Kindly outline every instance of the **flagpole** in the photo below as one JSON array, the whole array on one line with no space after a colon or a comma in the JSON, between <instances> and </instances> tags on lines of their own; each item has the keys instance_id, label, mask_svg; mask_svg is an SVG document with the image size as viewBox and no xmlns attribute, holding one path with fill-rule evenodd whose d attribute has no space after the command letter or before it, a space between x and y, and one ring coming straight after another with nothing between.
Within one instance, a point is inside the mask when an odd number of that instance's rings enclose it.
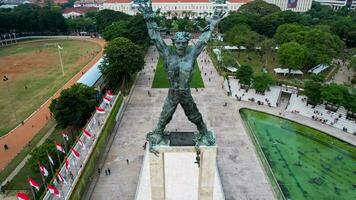
<instances>
[{"instance_id":1,"label":"flagpole","mask_svg":"<svg viewBox=\"0 0 356 200\"><path fill-rule=\"evenodd\" d=\"M67 153L69 149L68 148L67 142L66 139L63 134L64 134L62 131L62 137L64 142L65 150Z\"/></svg>"},{"instance_id":2,"label":"flagpole","mask_svg":"<svg viewBox=\"0 0 356 200\"><path fill-rule=\"evenodd\" d=\"M36 200L36 198L33 188L33 187L30 183L30 189L33 196L34 200ZM27 180L29 183L29 176L27 176Z\"/></svg>"},{"instance_id":3,"label":"flagpole","mask_svg":"<svg viewBox=\"0 0 356 200\"><path fill-rule=\"evenodd\" d=\"M65 74L64 75L64 70L62 58L60 51L59 45L57 42L57 47L60 60L60 61L62 72L63 77Z\"/></svg>"},{"instance_id":4,"label":"flagpole","mask_svg":"<svg viewBox=\"0 0 356 200\"><path fill-rule=\"evenodd\" d=\"M45 181L45 179L41 170L40 171L41 176L44 186L47 187L47 185ZM40 163L38 162L39 167L40 167Z\"/></svg>"},{"instance_id":5,"label":"flagpole","mask_svg":"<svg viewBox=\"0 0 356 200\"><path fill-rule=\"evenodd\" d=\"M53 177L55 176L53 169L52 163L50 159L49 161L51 170ZM49 156L48 150L47 152L46 150L47 156ZM49 157L48 158L49 160Z\"/></svg>"},{"instance_id":6,"label":"flagpole","mask_svg":"<svg viewBox=\"0 0 356 200\"><path fill-rule=\"evenodd\" d=\"M58 152L58 149L56 149L56 152L58 159L60 165L62 163Z\"/></svg>"}]
</instances>

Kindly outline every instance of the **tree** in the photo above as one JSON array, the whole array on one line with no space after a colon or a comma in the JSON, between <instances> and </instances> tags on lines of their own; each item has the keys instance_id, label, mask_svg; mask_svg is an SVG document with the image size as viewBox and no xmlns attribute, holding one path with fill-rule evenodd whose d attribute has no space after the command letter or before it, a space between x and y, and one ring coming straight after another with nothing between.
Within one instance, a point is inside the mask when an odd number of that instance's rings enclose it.
<instances>
[{"instance_id":1,"label":"tree","mask_svg":"<svg viewBox=\"0 0 356 200\"><path fill-rule=\"evenodd\" d=\"M346 99L346 101L344 105L344 106L347 110L353 112L351 113L356 113L356 95L354 94L349 94Z\"/></svg>"},{"instance_id":2,"label":"tree","mask_svg":"<svg viewBox=\"0 0 356 200\"><path fill-rule=\"evenodd\" d=\"M102 34L103 38L107 40L108 41L110 41L118 37L124 37L129 39L133 42L140 45L144 46L148 44L149 40L148 31L147 32L147 27L143 18L142 15L135 15L134 17L128 18L130 19L124 21L122 20L115 22L111 25L105 28L105 29Z\"/></svg>"},{"instance_id":3,"label":"tree","mask_svg":"<svg viewBox=\"0 0 356 200\"><path fill-rule=\"evenodd\" d=\"M257 14L263 16L276 12L279 12L280 10L281 9L277 6L273 4L270 4L262 0L255 0L243 5L239 8L239 12L244 13L252 13Z\"/></svg>"},{"instance_id":4,"label":"tree","mask_svg":"<svg viewBox=\"0 0 356 200\"><path fill-rule=\"evenodd\" d=\"M273 38L275 39L276 43L281 45L288 42L293 41L292 36L292 34L303 30L307 30L311 28L298 24L283 24L278 27L276 33L275 33Z\"/></svg>"},{"instance_id":5,"label":"tree","mask_svg":"<svg viewBox=\"0 0 356 200\"><path fill-rule=\"evenodd\" d=\"M66 23L69 31L75 32L79 33L78 32L86 31L84 32L95 32L96 30L95 20L91 18L81 17L77 17L79 18L72 18L66 19Z\"/></svg>"},{"instance_id":6,"label":"tree","mask_svg":"<svg viewBox=\"0 0 356 200\"><path fill-rule=\"evenodd\" d=\"M247 86L250 86L253 72L253 69L248 65L242 65L242 67L241 65L236 73L236 77L239 79L239 83Z\"/></svg>"},{"instance_id":7,"label":"tree","mask_svg":"<svg viewBox=\"0 0 356 200\"><path fill-rule=\"evenodd\" d=\"M307 96L308 100L308 103L310 103L314 105L316 105L322 102L322 98L321 94L323 86L324 78L325 77L319 76L312 76L312 79L304 82L304 95Z\"/></svg>"},{"instance_id":8,"label":"tree","mask_svg":"<svg viewBox=\"0 0 356 200\"><path fill-rule=\"evenodd\" d=\"M348 95L348 91L347 90L344 86L333 83L327 85L325 85L322 90L321 93L322 99L328 102L329 103L336 105L345 105L346 101L345 102L346 98L344 98Z\"/></svg>"},{"instance_id":9,"label":"tree","mask_svg":"<svg viewBox=\"0 0 356 200\"><path fill-rule=\"evenodd\" d=\"M242 25L237 25L232 28L226 35L226 42L227 42L232 45L243 46L244 46L250 51L254 51L256 46L261 40L261 36L257 33L251 30L249 26L244 24L240 24Z\"/></svg>"},{"instance_id":10,"label":"tree","mask_svg":"<svg viewBox=\"0 0 356 200\"><path fill-rule=\"evenodd\" d=\"M46 141L46 142L41 145L40 146L35 148L30 154L31 156L28 161L28 166L29 164L30 168L34 173L39 174L40 172L38 163L40 163L46 166L49 166L48 154L53 155L57 154L55 153L56 149L53 141L47 140ZM52 156L54 157L51 159L57 160L57 157ZM49 171L49 167L46 167L48 171ZM58 160L56 163L58 164Z\"/></svg>"},{"instance_id":11,"label":"tree","mask_svg":"<svg viewBox=\"0 0 356 200\"><path fill-rule=\"evenodd\" d=\"M102 32L102 36L105 40L110 41L118 37L127 37L130 35L129 28L129 22L127 21L118 21L116 22L115 22L111 25L106 27L104 31Z\"/></svg>"},{"instance_id":12,"label":"tree","mask_svg":"<svg viewBox=\"0 0 356 200\"><path fill-rule=\"evenodd\" d=\"M266 67L268 64L268 57L270 56L271 52L273 52L275 49L276 45L274 40L273 39L265 38L262 43L261 47L261 51L262 55L261 59L263 59L263 55L265 58L265 62L264 66Z\"/></svg>"},{"instance_id":13,"label":"tree","mask_svg":"<svg viewBox=\"0 0 356 200\"><path fill-rule=\"evenodd\" d=\"M92 114L93 109L94 110L97 103L96 95L96 91L92 88L80 83L78 83L69 88L62 91L59 97L53 100L49 108L57 122L57 126L63 129L68 127L70 128L79 129L84 126Z\"/></svg>"},{"instance_id":14,"label":"tree","mask_svg":"<svg viewBox=\"0 0 356 200\"><path fill-rule=\"evenodd\" d=\"M227 51L223 51L222 54L222 61L225 67L236 66L236 61L231 53Z\"/></svg>"},{"instance_id":15,"label":"tree","mask_svg":"<svg viewBox=\"0 0 356 200\"><path fill-rule=\"evenodd\" d=\"M268 74L264 73L262 73L260 74L255 76L252 81L252 86L256 91L258 93L262 93L262 94L267 90L268 90L270 86L274 85L276 81L275 80L273 77Z\"/></svg>"},{"instance_id":16,"label":"tree","mask_svg":"<svg viewBox=\"0 0 356 200\"><path fill-rule=\"evenodd\" d=\"M122 88L126 82L126 81L130 80L132 76L143 68L144 62L144 58L143 51L141 47L135 44L126 38L119 37L109 42L109 43L104 52L105 55L103 64L100 67L100 69L103 74L105 79L108 83L110 87L115 88L121 83Z\"/></svg>"},{"instance_id":17,"label":"tree","mask_svg":"<svg viewBox=\"0 0 356 200\"><path fill-rule=\"evenodd\" d=\"M355 72L356 70L356 58L354 55L353 58L352 56L350 60L349 67L351 67Z\"/></svg>"},{"instance_id":18,"label":"tree","mask_svg":"<svg viewBox=\"0 0 356 200\"><path fill-rule=\"evenodd\" d=\"M301 69L305 64L305 59L307 58L308 52L305 46L299 44L295 42L290 42L282 45L278 51L278 58L279 62L281 65L289 68L289 70L294 69L294 70Z\"/></svg>"},{"instance_id":19,"label":"tree","mask_svg":"<svg viewBox=\"0 0 356 200\"><path fill-rule=\"evenodd\" d=\"M251 27L256 27L258 23L257 22L260 17L256 14L250 13L231 12L233 13L229 15L223 19L222 20L219 24L219 31L223 33L226 33L231 30L234 26L244 24L248 25Z\"/></svg>"},{"instance_id":20,"label":"tree","mask_svg":"<svg viewBox=\"0 0 356 200\"><path fill-rule=\"evenodd\" d=\"M105 9L100 11L99 11L96 16L96 23L98 27L98 30L100 33L105 30L106 27L112 25L113 22L121 20L127 20L130 16L124 13L112 10Z\"/></svg>"}]
</instances>

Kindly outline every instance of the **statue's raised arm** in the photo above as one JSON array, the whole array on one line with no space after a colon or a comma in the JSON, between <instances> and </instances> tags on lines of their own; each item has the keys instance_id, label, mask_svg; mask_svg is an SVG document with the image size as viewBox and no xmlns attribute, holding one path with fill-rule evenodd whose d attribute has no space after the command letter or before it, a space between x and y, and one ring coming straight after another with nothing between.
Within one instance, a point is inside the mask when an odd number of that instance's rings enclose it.
<instances>
[{"instance_id":1,"label":"statue's raised arm","mask_svg":"<svg viewBox=\"0 0 356 200\"><path fill-rule=\"evenodd\" d=\"M208 21L208 25L204 28L202 28L198 27L202 33L199 38L196 44L193 52L195 57L196 57L199 55L206 45L209 39L210 39L215 28L220 21L222 19L226 12L222 10L219 10L215 9L214 12L213 16L206 21Z\"/></svg>"},{"instance_id":2,"label":"statue's raised arm","mask_svg":"<svg viewBox=\"0 0 356 200\"><path fill-rule=\"evenodd\" d=\"M164 41L161 36L159 30L159 28L155 20L156 20L157 16L157 13L153 12L152 8L152 4L150 0L146 1L148 2L141 2L138 4L139 6L138 10L142 13L144 18L145 18L148 30L149 35L151 39L155 44L155 45L160 53L163 57L168 56L169 52L169 49Z\"/></svg>"}]
</instances>

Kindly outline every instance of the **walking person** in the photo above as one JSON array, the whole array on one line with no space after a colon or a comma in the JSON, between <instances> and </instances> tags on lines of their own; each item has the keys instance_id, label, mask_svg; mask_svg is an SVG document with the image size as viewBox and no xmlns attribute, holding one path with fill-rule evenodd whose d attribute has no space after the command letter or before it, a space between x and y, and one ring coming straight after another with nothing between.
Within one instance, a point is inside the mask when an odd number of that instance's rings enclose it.
<instances>
[{"instance_id":1,"label":"walking person","mask_svg":"<svg viewBox=\"0 0 356 200\"><path fill-rule=\"evenodd\" d=\"M111 171L109 167L107 170L108 172L109 177L111 175Z\"/></svg>"},{"instance_id":2,"label":"walking person","mask_svg":"<svg viewBox=\"0 0 356 200\"><path fill-rule=\"evenodd\" d=\"M127 165L129 165L129 161L130 160L126 159Z\"/></svg>"}]
</instances>

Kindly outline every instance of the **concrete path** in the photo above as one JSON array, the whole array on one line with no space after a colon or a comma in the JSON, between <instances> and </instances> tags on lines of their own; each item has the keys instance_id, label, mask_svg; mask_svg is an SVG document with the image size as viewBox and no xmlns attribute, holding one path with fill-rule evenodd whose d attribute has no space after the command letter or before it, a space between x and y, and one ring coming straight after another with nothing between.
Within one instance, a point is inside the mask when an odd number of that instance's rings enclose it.
<instances>
[{"instance_id":1,"label":"concrete path","mask_svg":"<svg viewBox=\"0 0 356 200\"><path fill-rule=\"evenodd\" d=\"M198 60L202 73L205 85L205 88L198 91L192 90L193 96L209 128L215 131L217 136L218 152L218 166L223 186L226 199L274 199L274 195L262 168L259 162L252 143L245 131L234 100L226 96L225 92L222 88L223 84L223 80L217 73L211 62L205 63L201 63L201 58L209 59L204 52ZM142 147L145 140L145 134L154 128L162 108L163 102L167 93L167 89L151 89L152 80L154 74L153 69L156 65L158 58L157 52L150 48L146 57L146 64L144 69L138 78L137 83L133 91L132 97L124 114L115 138L106 158L102 172L107 168L111 168L111 176L106 176L105 173L101 173L90 199L134 199L136 189L143 158L144 151ZM194 130L196 127L187 120L181 107L179 106L171 122L165 130ZM148 96L148 90L151 94L151 97ZM225 107L225 102L229 104Z\"/></svg>"}]
</instances>

